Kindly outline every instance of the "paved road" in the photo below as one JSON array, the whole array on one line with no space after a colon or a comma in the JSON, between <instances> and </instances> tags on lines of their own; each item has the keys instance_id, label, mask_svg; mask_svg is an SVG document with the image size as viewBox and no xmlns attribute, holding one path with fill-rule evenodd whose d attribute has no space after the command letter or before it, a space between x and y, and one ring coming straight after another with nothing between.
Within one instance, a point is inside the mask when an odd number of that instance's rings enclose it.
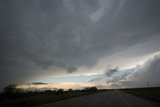
<instances>
[{"instance_id":1,"label":"paved road","mask_svg":"<svg viewBox=\"0 0 160 107\"><path fill-rule=\"evenodd\" d=\"M117 90L113 91L106 92L100 93L99 93L92 95L88 95L74 98L61 101L53 103L46 104L41 106L42 107L160 107L160 105L159 105L156 103L146 100L133 96L129 94L127 94Z\"/></svg>"}]
</instances>

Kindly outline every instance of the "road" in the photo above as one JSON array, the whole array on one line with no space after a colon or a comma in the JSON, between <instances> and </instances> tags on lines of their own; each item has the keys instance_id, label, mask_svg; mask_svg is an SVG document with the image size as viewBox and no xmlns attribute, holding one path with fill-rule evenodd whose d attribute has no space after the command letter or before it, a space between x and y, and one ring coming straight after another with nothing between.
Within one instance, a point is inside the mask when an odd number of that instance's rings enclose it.
<instances>
[{"instance_id":1,"label":"road","mask_svg":"<svg viewBox=\"0 0 160 107\"><path fill-rule=\"evenodd\" d=\"M91 95L87 95L79 97L69 99L57 102L46 104L39 107L160 107L160 105L154 102L149 101L132 95L128 94L125 93L117 90L113 90L115 91L104 92Z\"/></svg>"}]
</instances>

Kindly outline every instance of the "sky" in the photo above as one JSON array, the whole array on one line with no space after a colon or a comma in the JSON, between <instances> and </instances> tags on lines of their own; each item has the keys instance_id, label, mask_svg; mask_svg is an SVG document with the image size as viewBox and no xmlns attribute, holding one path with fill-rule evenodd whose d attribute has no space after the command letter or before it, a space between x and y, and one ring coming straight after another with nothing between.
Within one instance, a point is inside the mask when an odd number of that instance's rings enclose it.
<instances>
[{"instance_id":1,"label":"sky","mask_svg":"<svg viewBox=\"0 0 160 107\"><path fill-rule=\"evenodd\" d=\"M85 86L96 86L99 88L113 88L136 87L148 86L145 84L148 82L150 86L159 86L160 84L160 37L160 0L77 0L4 0L0 0L0 88L12 83L20 84L26 87L28 86L35 86L40 87L40 84L44 86L43 88L49 87L72 88L81 88Z\"/></svg>"}]
</instances>

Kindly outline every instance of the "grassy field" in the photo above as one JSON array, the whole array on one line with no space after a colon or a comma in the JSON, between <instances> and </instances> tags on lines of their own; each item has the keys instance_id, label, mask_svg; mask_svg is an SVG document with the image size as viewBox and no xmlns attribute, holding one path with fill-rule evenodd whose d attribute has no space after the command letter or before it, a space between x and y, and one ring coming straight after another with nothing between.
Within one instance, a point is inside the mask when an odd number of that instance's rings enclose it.
<instances>
[{"instance_id":1,"label":"grassy field","mask_svg":"<svg viewBox=\"0 0 160 107\"><path fill-rule=\"evenodd\" d=\"M121 89L121 91L134 95L139 97L154 101L160 103L160 87L151 87L147 88L137 88L125 89Z\"/></svg>"},{"instance_id":2,"label":"grassy field","mask_svg":"<svg viewBox=\"0 0 160 107\"><path fill-rule=\"evenodd\" d=\"M0 95L0 107L31 107L47 103L58 101L71 98L80 96L85 95L94 94L100 92L107 91L105 90L97 90L97 88L95 87L89 87L85 88L82 90L69 90L65 91L62 89L55 90L51 91L52 90L44 91L25 91L17 89L13 86L11 86L7 87Z\"/></svg>"},{"instance_id":3,"label":"grassy field","mask_svg":"<svg viewBox=\"0 0 160 107\"><path fill-rule=\"evenodd\" d=\"M1 107L6 106L4 107L9 106L7 107L11 106L9 107L17 106L21 107L28 106L26 107L34 106L47 103L52 102L53 102L65 99L76 97L89 94L93 94L93 92L88 93L77 91L78 92L74 91L76 92L63 92L62 94L58 94L58 95L54 93L50 92L51 93L45 93L47 92L37 94L32 96L31 94L31 96L27 96L22 98L12 99L6 99L2 101L1 99L0 105Z\"/></svg>"},{"instance_id":4,"label":"grassy field","mask_svg":"<svg viewBox=\"0 0 160 107\"><path fill-rule=\"evenodd\" d=\"M54 102L62 100L76 97L86 95L93 94L106 91L110 91L109 89L107 90L99 90L95 87L87 87L81 90L74 90L70 89L66 91L65 91L62 89L53 90L37 91L26 91L19 89L16 88L15 85L11 85L4 88L3 92L0 93L0 107L31 107L47 103ZM149 88L138 88L122 89L118 89L120 90L126 93L127 93L143 98L154 101L160 103L160 87L151 87Z\"/></svg>"}]
</instances>

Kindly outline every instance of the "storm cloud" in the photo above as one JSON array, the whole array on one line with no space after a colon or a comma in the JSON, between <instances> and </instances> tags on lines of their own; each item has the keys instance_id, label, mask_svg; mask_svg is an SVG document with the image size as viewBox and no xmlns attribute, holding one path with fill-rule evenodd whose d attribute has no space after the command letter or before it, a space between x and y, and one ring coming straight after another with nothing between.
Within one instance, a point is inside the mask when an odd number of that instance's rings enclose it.
<instances>
[{"instance_id":1,"label":"storm cloud","mask_svg":"<svg viewBox=\"0 0 160 107\"><path fill-rule=\"evenodd\" d=\"M109 87L116 88L124 88L128 87L132 88L137 87L148 87L148 83L150 87L159 86L160 86L160 77L159 79L160 71L160 54L158 54L154 56L153 57L148 59L143 65L138 65L132 68L123 70L118 70L115 72L114 72L115 74L110 77L109 77L104 73L105 76L102 76L98 78L95 78L89 81L92 83L97 84L104 83L102 84L106 84L102 86L105 87L105 85L108 85ZM110 73L110 69L108 72ZM114 70L117 68L112 69ZM103 83L102 81L103 79Z\"/></svg>"},{"instance_id":2,"label":"storm cloud","mask_svg":"<svg viewBox=\"0 0 160 107\"><path fill-rule=\"evenodd\" d=\"M97 83L101 83L110 84L119 83L119 81L123 80L123 81L127 80L127 77L134 74L136 71L137 73L137 71L136 67L128 69L121 69L118 67L114 67L116 68L105 70L102 76L101 74L101 77L97 77L90 80L89 82L97 84Z\"/></svg>"},{"instance_id":3,"label":"storm cloud","mask_svg":"<svg viewBox=\"0 0 160 107\"><path fill-rule=\"evenodd\" d=\"M144 65L131 77L132 80L137 82L139 81L144 82L146 82L144 83L149 82L151 86L156 86L158 85L159 87L160 83L160 77L159 79L160 71L160 54L156 55L152 58L148 59Z\"/></svg>"},{"instance_id":4,"label":"storm cloud","mask_svg":"<svg viewBox=\"0 0 160 107\"><path fill-rule=\"evenodd\" d=\"M78 69L84 67L90 69L97 65L99 60L110 56L116 53L123 52L129 49L133 50L131 54L126 55L126 58L150 54L158 49L160 45L159 39L160 41L160 1L158 0L109 0L81 0L77 1L73 0L12 0L1 0L0 3L0 52L0 84L3 85L13 82L22 82L31 81L40 76L57 75L65 72L69 73L82 72Z\"/></svg>"}]
</instances>

